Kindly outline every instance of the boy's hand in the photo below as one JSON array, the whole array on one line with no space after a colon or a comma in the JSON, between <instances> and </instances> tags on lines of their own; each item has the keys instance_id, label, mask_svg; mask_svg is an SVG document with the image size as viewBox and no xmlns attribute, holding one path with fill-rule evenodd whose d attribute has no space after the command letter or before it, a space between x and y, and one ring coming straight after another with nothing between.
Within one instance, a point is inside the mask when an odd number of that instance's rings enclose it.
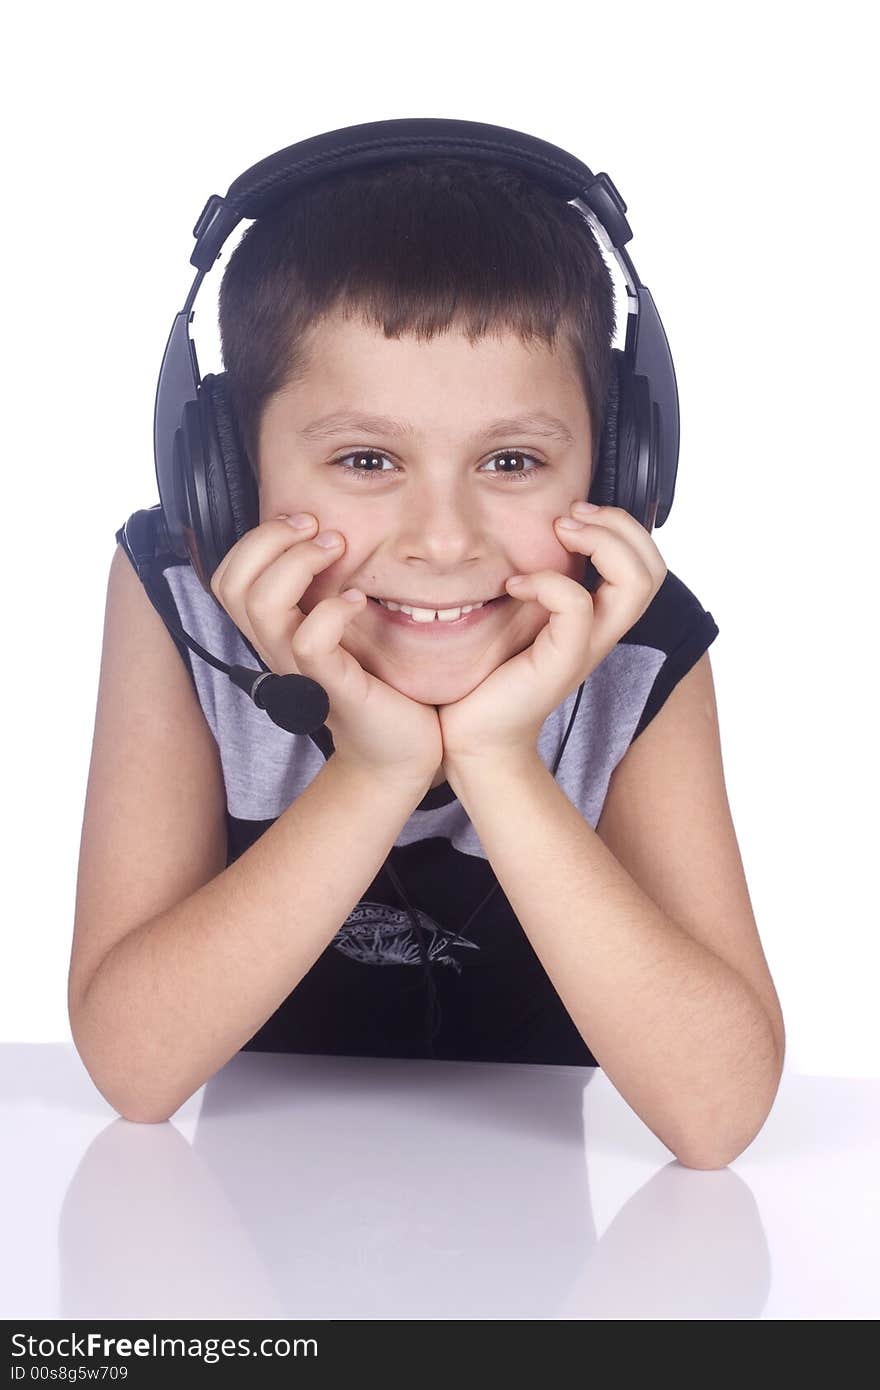
<instances>
[{"instance_id":1,"label":"boy's hand","mask_svg":"<svg viewBox=\"0 0 880 1390\"><path fill-rule=\"evenodd\" d=\"M326 549L314 544L317 522L313 516L307 529L294 530L286 519L274 518L252 527L228 552L210 579L211 592L271 670L278 674L304 674L320 683L326 689L331 706L326 722L333 736L335 755L342 762L383 775L394 775L427 785L443 757L437 709L410 699L369 673L339 644L348 624L363 608L368 599L360 590L356 603L339 594L322 600L306 615L297 605L315 577L344 555L344 539L339 532L336 548Z\"/></svg>"},{"instance_id":2,"label":"boy's hand","mask_svg":"<svg viewBox=\"0 0 880 1390\"><path fill-rule=\"evenodd\" d=\"M538 734L547 717L597 666L650 605L668 570L649 532L624 509L608 506L585 512L577 502L570 508L575 519L587 523L580 529L567 529L554 522L554 532L561 545L590 558L604 579L594 596L580 583L556 571L545 570L526 575L518 586L507 581L508 592L519 601L541 603L550 617L530 647L501 665L463 699L438 708L444 751L444 767L454 775L456 762L520 757L536 753Z\"/></svg>"}]
</instances>

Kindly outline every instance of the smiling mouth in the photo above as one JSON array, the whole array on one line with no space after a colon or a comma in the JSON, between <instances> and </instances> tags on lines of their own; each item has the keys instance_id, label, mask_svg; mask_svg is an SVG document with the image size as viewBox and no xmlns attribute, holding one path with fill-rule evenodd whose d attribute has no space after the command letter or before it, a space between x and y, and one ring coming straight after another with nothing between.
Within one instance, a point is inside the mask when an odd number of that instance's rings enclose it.
<instances>
[{"instance_id":1,"label":"smiling mouth","mask_svg":"<svg viewBox=\"0 0 880 1390\"><path fill-rule=\"evenodd\" d=\"M458 631L478 625L503 604L509 601L510 595L502 594L494 599L472 608L466 613L456 610L439 610L443 612L458 612L458 616L451 618L438 617L436 610L416 610L421 616L414 617L402 608L390 608L373 596L368 596L370 601L382 616L385 621L425 635L440 635L448 631ZM426 616L431 611L433 616Z\"/></svg>"},{"instance_id":2,"label":"smiling mouth","mask_svg":"<svg viewBox=\"0 0 880 1390\"><path fill-rule=\"evenodd\" d=\"M403 611L411 615L418 615L416 620L429 621L428 614L435 616L446 614L450 614L450 620L454 620L451 615L456 614L463 616L468 612L486 606L495 600L485 600L456 605L449 603L438 608L425 605L412 604L401 601L386 599L373 595L367 595L371 600L391 611Z\"/></svg>"}]
</instances>

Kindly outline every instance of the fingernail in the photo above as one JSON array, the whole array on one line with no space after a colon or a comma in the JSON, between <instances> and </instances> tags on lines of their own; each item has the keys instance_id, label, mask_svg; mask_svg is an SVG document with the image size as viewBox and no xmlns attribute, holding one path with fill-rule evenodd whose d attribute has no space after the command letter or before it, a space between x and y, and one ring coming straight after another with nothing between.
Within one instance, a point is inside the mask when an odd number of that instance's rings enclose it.
<instances>
[{"instance_id":1,"label":"fingernail","mask_svg":"<svg viewBox=\"0 0 880 1390\"><path fill-rule=\"evenodd\" d=\"M324 548L332 548L338 546L342 539L340 534L332 531L328 531L320 534L315 540L315 544Z\"/></svg>"},{"instance_id":2,"label":"fingernail","mask_svg":"<svg viewBox=\"0 0 880 1390\"><path fill-rule=\"evenodd\" d=\"M563 517L555 519L558 527L566 529L582 529L585 523L570 517Z\"/></svg>"},{"instance_id":3,"label":"fingernail","mask_svg":"<svg viewBox=\"0 0 880 1390\"><path fill-rule=\"evenodd\" d=\"M579 501L572 504L573 510L581 512L591 512L600 509L598 505L587 501Z\"/></svg>"},{"instance_id":4,"label":"fingernail","mask_svg":"<svg viewBox=\"0 0 880 1390\"><path fill-rule=\"evenodd\" d=\"M305 529L311 526L315 519L309 514L304 514L300 513L286 518L291 526L296 529Z\"/></svg>"}]
</instances>

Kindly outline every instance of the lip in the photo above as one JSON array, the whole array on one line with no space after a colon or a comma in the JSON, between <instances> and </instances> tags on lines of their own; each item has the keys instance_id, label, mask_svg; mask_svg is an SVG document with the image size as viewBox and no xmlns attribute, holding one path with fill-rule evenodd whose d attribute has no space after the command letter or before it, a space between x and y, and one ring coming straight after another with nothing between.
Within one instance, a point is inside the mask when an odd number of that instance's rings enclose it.
<instances>
[{"instance_id":1,"label":"lip","mask_svg":"<svg viewBox=\"0 0 880 1390\"><path fill-rule=\"evenodd\" d=\"M388 623L426 639L437 639L477 627L489 621L494 613L511 601L511 595L505 594L453 621L443 621L436 619L430 622L416 622L405 613L390 611L373 599L368 600L369 607L377 612L381 619Z\"/></svg>"}]
</instances>

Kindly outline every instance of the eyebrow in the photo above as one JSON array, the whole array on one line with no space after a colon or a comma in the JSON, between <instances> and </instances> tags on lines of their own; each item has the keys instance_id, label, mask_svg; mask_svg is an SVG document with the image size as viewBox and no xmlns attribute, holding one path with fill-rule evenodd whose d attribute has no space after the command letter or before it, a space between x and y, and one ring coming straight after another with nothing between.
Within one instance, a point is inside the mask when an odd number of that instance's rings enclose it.
<instances>
[{"instance_id":1,"label":"eyebrow","mask_svg":"<svg viewBox=\"0 0 880 1390\"><path fill-rule=\"evenodd\" d=\"M354 430L370 433L412 438L417 434L413 426L379 415L338 411L321 417L311 422L299 431L300 436L309 441L329 438L334 435ZM554 438L568 444L574 443L574 438L563 421L543 410L516 416L497 419L475 433L474 439L487 439L502 434L523 431Z\"/></svg>"}]
</instances>

